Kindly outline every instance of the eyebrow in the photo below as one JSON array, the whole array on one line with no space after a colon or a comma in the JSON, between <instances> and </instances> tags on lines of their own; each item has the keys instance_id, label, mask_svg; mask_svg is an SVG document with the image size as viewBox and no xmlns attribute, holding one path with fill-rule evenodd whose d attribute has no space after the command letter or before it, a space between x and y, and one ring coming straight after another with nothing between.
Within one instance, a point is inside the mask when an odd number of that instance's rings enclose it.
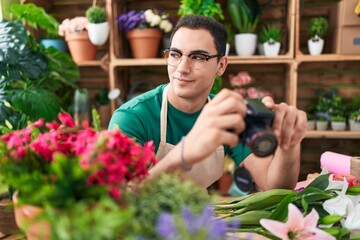
<instances>
[{"instance_id":1,"label":"eyebrow","mask_svg":"<svg viewBox=\"0 0 360 240\"><path fill-rule=\"evenodd\" d=\"M202 54L209 55L209 52L204 50L192 50L194 51L189 51L191 52L187 54ZM181 53L183 52L179 49L175 48L171 48L168 50L175 51Z\"/></svg>"}]
</instances>

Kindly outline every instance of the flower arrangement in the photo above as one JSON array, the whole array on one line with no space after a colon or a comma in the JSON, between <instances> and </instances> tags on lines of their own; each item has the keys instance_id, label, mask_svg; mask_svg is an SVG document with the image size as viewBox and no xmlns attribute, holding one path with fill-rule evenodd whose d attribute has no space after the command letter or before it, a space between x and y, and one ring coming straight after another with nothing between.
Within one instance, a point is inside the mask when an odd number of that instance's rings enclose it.
<instances>
[{"instance_id":1,"label":"flower arrangement","mask_svg":"<svg viewBox=\"0 0 360 240\"><path fill-rule=\"evenodd\" d=\"M43 233L52 234L40 239L147 239L171 239L175 237L179 239L225 239L226 229L230 226L223 220L215 218L214 211L210 206L211 198L207 192L190 181L182 180L176 175L163 174L156 178L143 181L148 173L148 165L156 164L151 141L142 147L117 129L97 131L84 122L82 129L76 129L73 119L66 113L58 114L59 121L45 123L42 119L30 124L24 129L11 132L0 137L0 179L15 190L17 201L14 212L29 205L42 209L38 214L19 227L28 234L35 232L33 226L41 224ZM169 218L173 219L171 226L163 221ZM229 224L234 227L238 227L238 220Z\"/></svg>"},{"instance_id":2,"label":"flower arrangement","mask_svg":"<svg viewBox=\"0 0 360 240\"><path fill-rule=\"evenodd\" d=\"M272 96L272 94L268 91L260 90L254 87L245 87L248 85L252 84L256 81L255 80L249 73L245 71L241 71L236 75L229 75L229 81L232 87L238 92L245 98L255 99L259 98L263 98L265 96Z\"/></svg>"},{"instance_id":3,"label":"flower arrangement","mask_svg":"<svg viewBox=\"0 0 360 240\"><path fill-rule=\"evenodd\" d=\"M140 28L138 29L151 28L156 28L161 29L163 32L168 33L172 31L173 25L171 21L166 13L155 9L147 9L146 11L142 10L138 12L134 10L132 10L126 13L121 14L118 18L118 26L119 30L127 31L127 32L133 29Z\"/></svg>"},{"instance_id":4,"label":"flower arrangement","mask_svg":"<svg viewBox=\"0 0 360 240\"><path fill-rule=\"evenodd\" d=\"M255 232L271 239L329 239L359 239L360 234L355 232L360 231L360 186L354 186L354 177L344 176L336 176L324 171L307 186L294 190L275 189L263 192L259 192L243 197L219 202L215 205L215 209L218 216L228 221L232 221L237 218L241 223L241 229L235 229L232 231L251 232Z\"/></svg>"},{"instance_id":5,"label":"flower arrangement","mask_svg":"<svg viewBox=\"0 0 360 240\"><path fill-rule=\"evenodd\" d=\"M119 204L129 181L140 182L148 173L147 167L156 162L153 152L153 146L150 141L143 147L125 135L119 130L109 130L96 131L88 126L86 121L83 125L83 129L74 129L75 125L73 120L67 112L59 115L60 124L56 121L44 124L42 119L30 124L26 128L0 136L0 174L4 182L18 192L18 201L20 205L32 205L42 208L47 219L54 212L62 211L69 216L81 208L94 208L94 212L102 210L104 215L109 208L117 212L121 218L122 212ZM85 220L93 224L98 223L102 218L96 219L95 215L90 217L84 215ZM84 232L86 228L79 227L78 230ZM120 226L114 223L113 228ZM54 221L54 229L58 223ZM80 220L78 224L84 224ZM105 239L101 235L99 239Z\"/></svg>"},{"instance_id":6,"label":"flower arrangement","mask_svg":"<svg viewBox=\"0 0 360 240\"><path fill-rule=\"evenodd\" d=\"M68 19L63 20L59 27L58 34L61 36L65 36L67 32L68 33L81 32L86 30L89 22L87 18L82 16L78 17L76 17L71 19L67 18Z\"/></svg>"}]
</instances>

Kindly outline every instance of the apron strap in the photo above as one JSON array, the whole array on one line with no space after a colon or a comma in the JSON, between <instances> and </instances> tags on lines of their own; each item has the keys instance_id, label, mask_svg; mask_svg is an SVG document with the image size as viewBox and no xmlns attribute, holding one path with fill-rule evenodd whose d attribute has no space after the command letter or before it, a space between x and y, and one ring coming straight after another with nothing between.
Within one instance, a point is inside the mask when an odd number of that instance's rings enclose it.
<instances>
[{"instance_id":1,"label":"apron strap","mask_svg":"<svg viewBox=\"0 0 360 240\"><path fill-rule=\"evenodd\" d=\"M167 124L167 111L168 107L167 102L168 104L167 98L168 86L170 85L168 85L164 88L162 98L162 105L160 115L160 142L166 142ZM207 99L209 103L210 102L210 98L209 95Z\"/></svg>"}]
</instances>

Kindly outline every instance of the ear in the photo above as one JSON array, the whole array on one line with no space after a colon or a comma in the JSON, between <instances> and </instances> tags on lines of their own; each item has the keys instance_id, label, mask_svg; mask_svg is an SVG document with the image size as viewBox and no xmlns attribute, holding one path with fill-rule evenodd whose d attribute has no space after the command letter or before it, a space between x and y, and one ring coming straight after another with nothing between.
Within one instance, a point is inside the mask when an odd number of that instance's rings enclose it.
<instances>
[{"instance_id":1,"label":"ear","mask_svg":"<svg viewBox=\"0 0 360 240\"><path fill-rule=\"evenodd\" d=\"M225 56L221 58L218 64L218 68L216 74L218 76L222 76L225 71L228 64L228 60L226 56Z\"/></svg>"}]
</instances>

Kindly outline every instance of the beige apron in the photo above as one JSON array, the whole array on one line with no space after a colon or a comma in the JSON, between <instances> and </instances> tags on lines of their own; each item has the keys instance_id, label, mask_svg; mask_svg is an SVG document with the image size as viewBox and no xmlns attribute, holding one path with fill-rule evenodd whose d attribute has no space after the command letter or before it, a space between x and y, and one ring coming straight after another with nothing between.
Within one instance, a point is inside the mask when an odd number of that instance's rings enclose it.
<instances>
[{"instance_id":1,"label":"beige apron","mask_svg":"<svg viewBox=\"0 0 360 240\"><path fill-rule=\"evenodd\" d=\"M201 186L205 188L209 187L213 183L221 177L223 173L224 163L224 149L221 145L214 153L204 160L200 162L193 165L191 170L185 173L187 178L192 180ZM165 86L163 93L162 104L160 116L160 142L158 150L156 156L159 161L169 152L175 147L173 145L166 143L167 121L167 110L168 106L167 95L167 90L168 86ZM210 98L207 99L210 101Z\"/></svg>"}]
</instances>

